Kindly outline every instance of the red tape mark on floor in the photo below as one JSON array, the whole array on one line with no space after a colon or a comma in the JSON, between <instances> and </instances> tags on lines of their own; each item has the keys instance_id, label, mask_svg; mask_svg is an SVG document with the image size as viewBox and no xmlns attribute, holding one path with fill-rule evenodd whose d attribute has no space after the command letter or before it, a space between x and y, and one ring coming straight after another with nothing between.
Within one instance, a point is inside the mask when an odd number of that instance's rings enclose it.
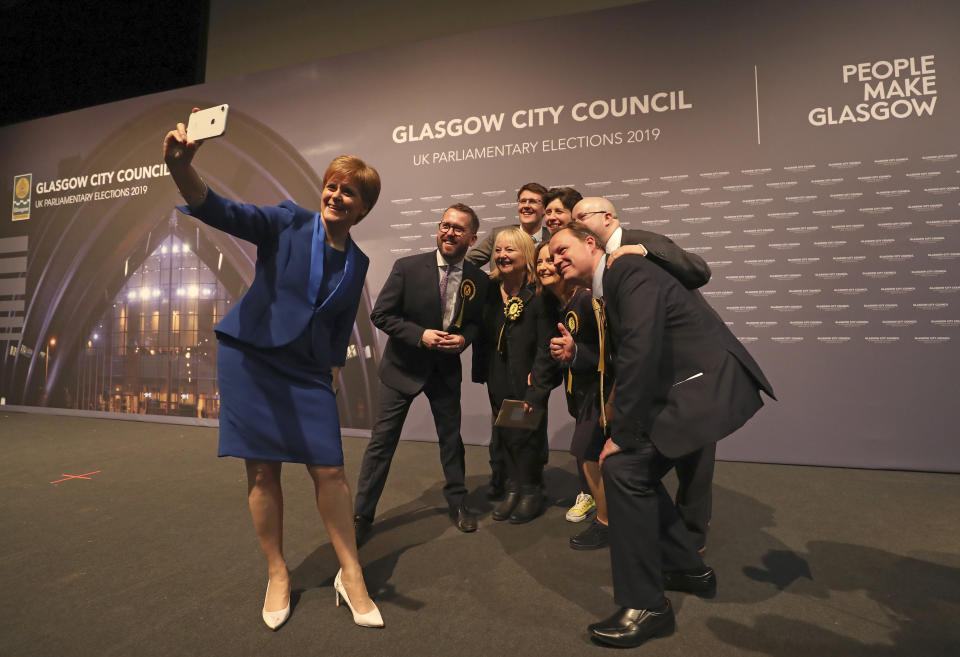
<instances>
[{"instance_id":1,"label":"red tape mark on floor","mask_svg":"<svg viewBox=\"0 0 960 657\"><path fill-rule=\"evenodd\" d=\"M99 470L95 471L77 475L71 475L63 473L62 474L63 479L58 480L49 482L51 484L55 484L72 479L91 479L91 475L93 475L102 472Z\"/></svg>"}]
</instances>

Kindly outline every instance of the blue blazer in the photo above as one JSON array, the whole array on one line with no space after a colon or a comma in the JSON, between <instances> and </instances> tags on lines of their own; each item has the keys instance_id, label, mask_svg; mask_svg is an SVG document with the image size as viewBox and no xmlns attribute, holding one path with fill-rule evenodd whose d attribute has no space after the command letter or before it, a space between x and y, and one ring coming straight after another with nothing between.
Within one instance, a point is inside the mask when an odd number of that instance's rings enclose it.
<instances>
[{"instance_id":1,"label":"blue blazer","mask_svg":"<svg viewBox=\"0 0 960 657\"><path fill-rule=\"evenodd\" d=\"M318 214L286 200L275 206L260 206L234 202L209 190L202 205L193 210L183 205L177 208L185 214L195 217L210 226L257 245L254 280L247 291L215 328L219 332L257 347L277 347L290 343L301 334L315 314L313 344L319 362L333 366L342 366L362 294L369 259L348 236L344 276L334 291L318 308L316 298L323 269L324 226Z\"/></svg>"}]
</instances>

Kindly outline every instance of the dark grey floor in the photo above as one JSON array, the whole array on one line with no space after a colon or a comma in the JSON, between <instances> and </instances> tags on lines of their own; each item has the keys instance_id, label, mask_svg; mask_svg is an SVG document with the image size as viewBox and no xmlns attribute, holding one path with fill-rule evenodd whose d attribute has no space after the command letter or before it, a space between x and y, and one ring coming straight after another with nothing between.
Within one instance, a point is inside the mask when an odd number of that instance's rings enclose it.
<instances>
[{"instance_id":1,"label":"dark grey floor","mask_svg":"<svg viewBox=\"0 0 960 657\"><path fill-rule=\"evenodd\" d=\"M361 552L369 586L386 620L384 631L354 627L345 608L335 609L332 579L338 565L312 501L312 487L301 465L285 467L286 551L296 589L294 615L280 632L270 633L258 618L267 576L245 505L245 475L240 461L216 458L216 429L0 412L0 656L17 656L466 655L500 656L610 654L586 640L584 626L613 612L608 552L572 552L565 541L579 526L565 522L560 503L532 524L517 526L491 521L480 489L470 497L484 512L478 533L463 536L445 516L436 446L429 443L401 443L378 516L376 533ZM719 463L715 483L715 515L706 559L720 574L720 594L713 602L675 593L679 633L636 649L638 654L665 656L887 657L895 655L928 657L960 655L960 477L953 475ZM576 480L569 455L553 453L548 474L549 492L555 499L575 493ZM487 473L484 448L467 448L469 486L481 489ZM346 468L354 482L365 440L345 438ZM54 480L96 471L89 479Z\"/></svg>"}]
</instances>

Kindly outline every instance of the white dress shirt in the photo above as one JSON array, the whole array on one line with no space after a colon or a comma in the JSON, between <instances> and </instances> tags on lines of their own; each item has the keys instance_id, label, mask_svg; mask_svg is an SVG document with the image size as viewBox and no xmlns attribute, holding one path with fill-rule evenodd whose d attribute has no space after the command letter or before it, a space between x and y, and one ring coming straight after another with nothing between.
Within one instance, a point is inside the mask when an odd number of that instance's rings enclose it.
<instances>
[{"instance_id":1,"label":"white dress shirt","mask_svg":"<svg viewBox=\"0 0 960 657\"><path fill-rule=\"evenodd\" d=\"M623 230L621 226L618 226L605 244L605 250L608 255L621 246Z\"/></svg>"},{"instance_id":2,"label":"white dress shirt","mask_svg":"<svg viewBox=\"0 0 960 657\"><path fill-rule=\"evenodd\" d=\"M603 275L606 269L607 256L605 253L601 258L594 272L591 286L591 290L593 298L603 298L603 282L602 284Z\"/></svg>"}]
</instances>

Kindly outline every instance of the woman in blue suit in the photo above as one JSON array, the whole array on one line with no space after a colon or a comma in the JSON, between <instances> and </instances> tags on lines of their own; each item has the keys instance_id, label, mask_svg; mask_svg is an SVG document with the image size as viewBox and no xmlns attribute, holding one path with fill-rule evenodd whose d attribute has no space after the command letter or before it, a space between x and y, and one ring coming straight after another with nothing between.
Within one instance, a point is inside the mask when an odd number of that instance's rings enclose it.
<instances>
[{"instance_id":1,"label":"woman in blue suit","mask_svg":"<svg viewBox=\"0 0 960 657\"><path fill-rule=\"evenodd\" d=\"M270 629L277 630L290 616L290 577L282 551L283 499L280 482L282 462L304 463L313 480L317 503L341 566L334 582L337 604L342 596L359 626L383 627L382 617L367 592L358 558L353 526L351 493L345 476L335 393L336 373L345 361L346 350L358 307L369 260L350 238L349 229L370 212L380 193L380 175L356 156L338 156L324 173L320 212L311 211L285 200L277 206L263 207L233 202L208 189L191 163L200 143L188 141L184 124L180 123L164 139L164 160L187 205L178 209L213 227L257 245L255 277L248 291L216 327L218 341L218 380L221 401L219 455L243 458L246 464L249 508L268 567L268 583L261 617Z\"/></svg>"}]
</instances>

